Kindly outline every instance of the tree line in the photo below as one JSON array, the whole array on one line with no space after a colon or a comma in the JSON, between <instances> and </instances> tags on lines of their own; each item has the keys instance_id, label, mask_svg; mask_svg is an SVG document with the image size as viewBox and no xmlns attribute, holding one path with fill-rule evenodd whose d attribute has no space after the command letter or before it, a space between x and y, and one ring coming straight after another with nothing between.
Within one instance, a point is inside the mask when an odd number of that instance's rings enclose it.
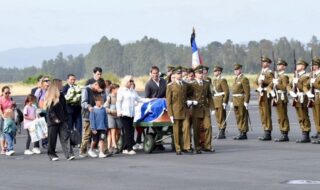
<instances>
[{"instance_id":1,"label":"tree line","mask_svg":"<svg viewBox=\"0 0 320 190\"><path fill-rule=\"evenodd\" d=\"M182 45L178 45L171 43L163 43L156 39L145 37L133 43L121 44L119 40L115 39L109 39L103 36L98 43L93 45L90 52L86 55L81 54L75 57L71 55L65 56L60 52L55 59L44 60L40 68L32 67L27 67L22 69L12 68L0 68L0 82L23 81L28 77L40 74L50 74L51 76L64 79L68 73L73 73L79 78L86 78L91 76L92 68L96 66L100 67L106 72L113 73L121 77L127 74L131 74L135 76L146 75L152 65L157 65L163 73L166 71L166 66L170 64L172 65L191 66L191 50L190 46ZM293 53L295 50L296 59L302 58L309 62L311 61L311 48L314 56L320 56L320 43L316 36L312 36L311 40L307 44L294 39L288 40L285 36L273 41L264 39L259 41L250 41L245 44L234 43L230 40L227 40L223 43L216 41L210 43L204 47L199 48L201 54L205 64L212 68L216 65L222 66L225 73L232 73L232 64L239 63L244 65L244 72L249 73L257 73L260 69L260 58L261 54L268 56L272 59L272 52L273 50L275 59L282 58L288 62L288 72L292 72L294 68L293 61Z\"/></svg>"}]
</instances>

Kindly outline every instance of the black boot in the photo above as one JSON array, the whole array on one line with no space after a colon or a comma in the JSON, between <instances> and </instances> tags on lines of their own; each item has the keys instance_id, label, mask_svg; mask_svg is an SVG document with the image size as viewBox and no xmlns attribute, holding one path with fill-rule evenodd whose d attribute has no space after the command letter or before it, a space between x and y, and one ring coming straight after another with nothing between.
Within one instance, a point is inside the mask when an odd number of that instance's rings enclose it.
<instances>
[{"instance_id":1,"label":"black boot","mask_svg":"<svg viewBox=\"0 0 320 190\"><path fill-rule=\"evenodd\" d=\"M246 132L241 132L239 135L234 137L233 139L236 140L246 140L247 138Z\"/></svg>"},{"instance_id":2,"label":"black boot","mask_svg":"<svg viewBox=\"0 0 320 190\"><path fill-rule=\"evenodd\" d=\"M217 139L226 139L225 132L225 127L224 129L220 129L219 132Z\"/></svg>"},{"instance_id":3,"label":"black boot","mask_svg":"<svg viewBox=\"0 0 320 190\"><path fill-rule=\"evenodd\" d=\"M299 139L295 142L300 143L310 143L311 141L309 136L309 132L302 132L302 139Z\"/></svg>"},{"instance_id":4,"label":"black boot","mask_svg":"<svg viewBox=\"0 0 320 190\"><path fill-rule=\"evenodd\" d=\"M268 141L272 140L271 135L271 131L266 130L265 132L264 130L264 136L262 137L258 137L259 140L264 141Z\"/></svg>"},{"instance_id":5,"label":"black boot","mask_svg":"<svg viewBox=\"0 0 320 190\"><path fill-rule=\"evenodd\" d=\"M314 140L316 141L312 141L312 144L320 144L320 140Z\"/></svg>"},{"instance_id":6,"label":"black boot","mask_svg":"<svg viewBox=\"0 0 320 190\"><path fill-rule=\"evenodd\" d=\"M288 136L288 132L281 132L282 134L280 138L279 139L275 139L275 142L288 142L289 140Z\"/></svg>"},{"instance_id":7,"label":"black boot","mask_svg":"<svg viewBox=\"0 0 320 190\"><path fill-rule=\"evenodd\" d=\"M318 132L316 133L315 134L310 137L314 139L315 139L320 137L320 133Z\"/></svg>"}]
</instances>

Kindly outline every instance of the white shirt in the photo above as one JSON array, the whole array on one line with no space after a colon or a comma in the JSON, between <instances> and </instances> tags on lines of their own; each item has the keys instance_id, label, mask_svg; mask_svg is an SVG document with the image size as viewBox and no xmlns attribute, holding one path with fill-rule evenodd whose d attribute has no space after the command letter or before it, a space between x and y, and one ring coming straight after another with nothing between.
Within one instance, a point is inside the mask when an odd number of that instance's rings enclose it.
<instances>
[{"instance_id":1,"label":"white shirt","mask_svg":"<svg viewBox=\"0 0 320 190\"><path fill-rule=\"evenodd\" d=\"M135 102L148 102L149 100L150 99L140 97L135 90L126 88L127 87L120 87L117 93L117 100L116 105L117 113L122 114L122 116L133 117L134 117L135 113Z\"/></svg>"},{"instance_id":2,"label":"white shirt","mask_svg":"<svg viewBox=\"0 0 320 190\"><path fill-rule=\"evenodd\" d=\"M197 81L199 85L203 85L203 80L196 79L196 81Z\"/></svg>"},{"instance_id":3,"label":"white shirt","mask_svg":"<svg viewBox=\"0 0 320 190\"><path fill-rule=\"evenodd\" d=\"M157 81L152 79L156 84L159 88L159 84L160 80Z\"/></svg>"}]
</instances>

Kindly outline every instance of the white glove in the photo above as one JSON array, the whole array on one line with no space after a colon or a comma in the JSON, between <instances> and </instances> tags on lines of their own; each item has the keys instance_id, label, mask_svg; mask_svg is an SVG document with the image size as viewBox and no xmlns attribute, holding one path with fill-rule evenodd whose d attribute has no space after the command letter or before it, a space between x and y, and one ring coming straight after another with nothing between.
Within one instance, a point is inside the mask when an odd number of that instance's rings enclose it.
<instances>
[{"instance_id":1,"label":"white glove","mask_svg":"<svg viewBox=\"0 0 320 190\"><path fill-rule=\"evenodd\" d=\"M226 103L221 104L223 105L223 109L225 110L227 105Z\"/></svg>"},{"instance_id":2,"label":"white glove","mask_svg":"<svg viewBox=\"0 0 320 190\"><path fill-rule=\"evenodd\" d=\"M244 102L244 107L245 105L246 110L248 110L248 105L249 107L248 103Z\"/></svg>"},{"instance_id":3,"label":"white glove","mask_svg":"<svg viewBox=\"0 0 320 190\"><path fill-rule=\"evenodd\" d=\"M233 102L230 102L229 106L230 104L230 108L233 108L234 107Z\"/></svg>"},{"instance_id":4,"label":"white glove","mask_svg":"<svg viewBox=\"0 0 320 190\"><path fill-rule=\"evenodd\" d=\"M257 90L259 93L262 93L263 89L264 88L258 87Z\"/></svg>"},{"instance_id":5,"label":"white glove","mask_svg":"<svg viewBox=\"0 0 320 190\"><path fill-rule=\"evenodd\" d=\"M170 116L170 119L173 124L174 124L174 120L173 116Z\"/></svg>"},{"instance_id":6,"label":"white glove","mask_svg":"<svg viewBox=\"0 0 320 190\"><path fill-rule=\"evenodd\" d=\"M193 105L196 105L194 106L198 105L198 101L193 101Z\"/></svg>"},{"instance_id":7,"label":"white glove","mask_svg":"<svg viewBox=\"0 0 320 190\"><path fill-rule=\"evenodd\" d=\"M187 100L186 103L189 108L191 106L193 101L189 100Z\"/></svg>"},{"instance_id":8,"label":"white glove","mask_svg":"<svg viewBox=\"0 0 320 190\"><path fill-rule=\"evenodd\" d=\"M289 93L291 97L296 98L297 96L297 94L292 91L289 92Z\"/></svg>"},{"instance_id":9,"label":"white glove","mask_svg":"<svg viewBox=\"0 0 320 190\"><path fill-rule=\"evenodd\" d=\"M279 80L277 79L273 79L273 83L274 85L278 85L279 84Z\"/></svg>"},{"instance_id":10,"label":"white glove","mask_svg":"<svg viewBox=\"0 0 320 190\"><path fill-rule=\"evenodd\" d=\"M315 83L316 79L317 78L311 78L310 81L311 84Z\"/></svg>"},{"instance_id":11,"label":"white glove","mask_svg":"<svg viewBox=\"0 0 320 190\"><path fill-rule=\"evenodd\" d=\"M260 82L265 80L265 76L264 75L260 75L258 79L259 82L260 80Z\"/></svg>"},{"instance_id":12,"label":"white glove","mask_svg":"<svg viewBox=\"0 0 320 190\"><path fill-rule=\"evenodd\" d=\"M307 98L314 98L314 94L311 93L311 91L309 91L305 94L309 97Z\"/></svg>"},{"instance_id":13,"label":"white glove","mask_svg":"<svg viewBox=\"0 0 320 190\"><path fill-rule=\"evenodd\" d=\"M298 78L294 78L292 82L295 84L297 84L299 79Z\"/></svg>"},{"instance_id":14,"label":"white glove","mask_svg":"<svg viewBox=\"0 0 320 190\"><path fill-rule=\"evenodd\" d=\"M214 114L215 116L215 111L213 109L211 112L212 117Z\"/></svg>"},{"instance_id":15,"label":"white glove","mask_svg":"<svg viewBox=\"0 0 320 190\"><path fill-rule=\"evenodd\" d=\"M270 93L270 95L274 98L276 95L273 89Z\"/></svg>"}]
</instances>

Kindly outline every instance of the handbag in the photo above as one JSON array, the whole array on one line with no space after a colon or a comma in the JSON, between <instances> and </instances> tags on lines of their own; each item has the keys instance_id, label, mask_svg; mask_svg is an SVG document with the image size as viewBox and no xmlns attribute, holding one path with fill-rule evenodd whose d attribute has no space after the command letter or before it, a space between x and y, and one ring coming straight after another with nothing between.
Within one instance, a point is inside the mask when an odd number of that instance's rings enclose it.
<instances>
[{"instance_id":1,"label":"handbag","mask_svg":"<svg viewBox=\"0 0 320 190\"><path fill-rule=\"evenodd\" d=\"M48 131L47 124L45 120L45 118L41 117L40 118L36 118L36 119L32 121L28 129L31 139L32 142L35 142L45 138L48 136Z\"/></svg>"},{"instance_id":2,"label":"handbag","mask_svg":"<svg viewBox=\"0 0 320 190\"><path fill-rule=\"evenodd\" d=\"M81 142L81 138L80 133L76 130L74 129L70 131L70 141L71 145L76 146L74 145L79 145Z\"/></svg>"}]
</instances>

